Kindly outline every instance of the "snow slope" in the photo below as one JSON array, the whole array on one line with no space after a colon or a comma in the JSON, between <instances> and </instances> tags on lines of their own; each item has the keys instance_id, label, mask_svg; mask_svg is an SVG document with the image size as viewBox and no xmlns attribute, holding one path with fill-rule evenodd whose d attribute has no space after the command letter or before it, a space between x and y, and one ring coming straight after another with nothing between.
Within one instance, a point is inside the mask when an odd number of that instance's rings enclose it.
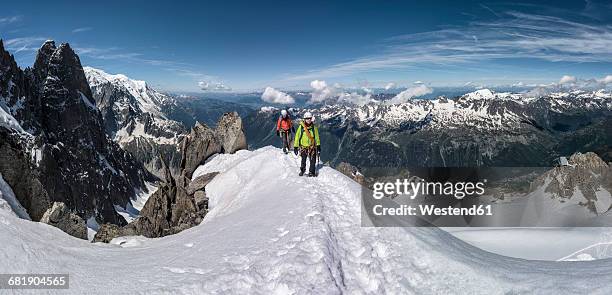
<instances>
[{"instance_id":1,"label":"snow slope","mask_svg":"<svg viewBox=\"0 0 612 295\"><path fill-rule=\"evenodd\" d=\"M451 234L479 248L495 253L518 258L538 260L566 260L588 251L588 260L612 258L612 229L605 227L595 227L565 228L541 227L543 228L444 228Z\"/></svg>"},{"instance_id":2,"label":"snow slope","mask_svg":"<svg viewBox=\"0 0 612 295\"><path fill-rule=\"evenodd\" d=\"M5 110L4 107L4 102L2 101L2 97L0 97L0 126L9 129L13 129L19 132L24 132L24 131L17 120L10 114L10 111Z\"/></svg>"},{"instance_id":3,"label":"snow slope","mask_svg":"<svg viewBox=\"0 0 612 295\"><path fill-rule=\"evenodd\" d=\"M437 228L373 228L360 226L360 186L332 168L323 167L318 178L297 177L297 159L270 146L254 151L240 151L232 155L218 155L197 172L221 171L207 187L212 209L202 224L179 234L159 239L125 238L113 240L116 245L92 244L73 238L50 226L26 221L0 210L0 239L2 243L0 254L0 273L70 273L70 292L57 291L62 294L122 294L135 293L158 294L343 294L415 293L420 294L438 294L461 293L471 294L560 293L582 293L609 294L612 290L612 261L566 262L531 261L500 256L480 250Z\"/></svg>"}]
</instances>

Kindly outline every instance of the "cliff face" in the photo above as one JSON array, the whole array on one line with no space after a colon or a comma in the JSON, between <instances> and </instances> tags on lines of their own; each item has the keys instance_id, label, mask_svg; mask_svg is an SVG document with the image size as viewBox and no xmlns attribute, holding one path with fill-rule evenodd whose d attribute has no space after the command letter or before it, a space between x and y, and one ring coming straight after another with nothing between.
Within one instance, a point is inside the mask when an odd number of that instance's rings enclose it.
<instances>
[{"instance_id":1,"label":"cliff face","mask_svg":"<svg viewBox=\"0 0 612 295\"><path fill-rule=\"evenodd\" d=\"M20 128L9 128L0 126L0 148L5 156L0 164L0 171L9 185L14 189L18 199L26 208L34 220L40 220L43 214L55 202L65 203L68 209L84 219L95 217L98 222L124 225L125 221L115 210L114 206L125 207L135 195L134 189L146 190L144 180L153 178L131 155L121 149L105 133L103 120L94 100L79 58L68 44L61 44L58 48L53 41L46 41L39 50L33 67L22 70L17 66L12 56L0 45L0 107L20 124Z\"/></svg>"}]
</instances>

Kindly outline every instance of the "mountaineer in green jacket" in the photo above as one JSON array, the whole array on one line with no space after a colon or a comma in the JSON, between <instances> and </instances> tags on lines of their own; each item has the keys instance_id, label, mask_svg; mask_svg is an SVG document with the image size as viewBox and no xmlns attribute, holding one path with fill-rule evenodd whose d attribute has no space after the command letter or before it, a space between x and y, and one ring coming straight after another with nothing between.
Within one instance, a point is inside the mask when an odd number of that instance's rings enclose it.
<instances>
[{"instance_id":1,"label":"mountaineer in green jacket","mask_svg":"<svg viewBox=\"0 0 612 295\"><path fill-rule=\"evenodd\" d=\"M310 112L306 112L303 117L303 121L300 123L295 135L294 142L294 154L296 155L301 154L301 159L300 176L303 176L305 172L307 157L310 162L308 177L317 176L315 172L315 168L317 157L320 153L321 150L320 145L320 141L318 129L314 124L312 115Z\"/></svg>"}]
</instances>

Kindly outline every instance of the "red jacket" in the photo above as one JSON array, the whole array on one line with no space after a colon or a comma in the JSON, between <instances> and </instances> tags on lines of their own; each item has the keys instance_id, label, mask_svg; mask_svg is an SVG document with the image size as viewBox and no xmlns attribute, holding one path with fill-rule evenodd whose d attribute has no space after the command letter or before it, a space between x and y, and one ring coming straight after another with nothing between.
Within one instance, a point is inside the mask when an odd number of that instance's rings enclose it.
<instances>
[{"instance_id":1,"label":"red jacket","mask_svg":"<svg viewBox=\"0 0 612 295\"><path fill-rule=\"evenodd\" d=\"M276 130L279 131L282 129L286 131L287 131L291 130L292 126L292 121L288 115L285 119L281 116L280 116L277 122L277 126Z\"/></svg>"}]
</instances>

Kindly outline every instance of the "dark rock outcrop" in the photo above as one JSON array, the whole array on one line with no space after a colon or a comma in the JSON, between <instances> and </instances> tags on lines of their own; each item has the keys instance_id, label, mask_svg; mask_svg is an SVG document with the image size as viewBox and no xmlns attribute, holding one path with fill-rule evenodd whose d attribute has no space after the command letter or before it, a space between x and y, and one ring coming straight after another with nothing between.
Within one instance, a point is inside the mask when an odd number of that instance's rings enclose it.
<instances>
[{"instance_id":1,"label":"dark rock outcrop","mask_svg":"<svg viewBox=\"0 0 612 295\"><path fill-rule=\"evenodd\" d=\"M123 227L111 226L102 226L94 238L93 242L108 242L116 237L131 235L140 235L151 238L165 236L177 233L197 225L202 221L208 210L207 204L208 200L204 194L205 185L210 182L217 173L206 174L204 177L199 177L197 188L189 190L190 182L184 175L173 177L167 165L163 164L164 170L165 180L149 198L140 212L140 216L133 222Z\"/></svg>"},{"instance_id":2,"label":"dark rock outcrop","mask_svg":"<svg viewBox=\"0 0 612 295\"><path fill-rule=\"evenodd\" d=\"M51 205L51 200L47 192L44 188L40 180L40 173L31 162L29 154L23 149L28 143L15 133L0 126L0 172L5 181L10 185L21 205L26 209L33 220L40 220L45 212Z\"/></svg>"},{"instance_id":3,"label":"dark rock outcrop","mask_svg":"<svg viewBox=\"0 0 612 295\"><path fill-rule=\"evenodd\" d=\"M195 191L193 195L194 196L194 200L198 208L198 210L208 210L208 201L209 201L205 191L203 190L197 190L199 191Z\"/></svg>"},{"instance_id":4,"label":"dark rock outcrop","mask_svg":"<svg viewBox=\"0 0 612 295\"><path fill-rule=\"evenodd\" d=\"M237 112L231 112L229 113L225 113L220 119L218 123L216 128L215 133L219 141L222 146L224 153L233 153L239 150L247 148L246 136L245 136L243 124L241 119Z\"/></svg>"},{"instance_id":5,"label":"dark rock outcrop","mask_svg":"<svg viewBox=\"0 0 612 295\"><path fill-rule=\"evenodd\" d=\"M211 172L213 173L208 173L197 177L190 182L187 188L187 193L190 194L194 194L196 191L203 190L207 184L211 182L218 173L219 172Z\"/></svg>"},{"instance_id":6,"label":"dark rock outcrop","mask_svg":"<svg viewBox=\"0 0 612 295\"><path fill-rule=\"evenodd\" d=\"M113 239L120 236L124 236L127 234L123 234L123 232L122 228L114 224L105 224L101 225L96 234L92 242L99 242L108 243Z\"/></svg>"},{"instance_id":7,"label":"dark rock outcrop","mask_svg":"<svg viewBox=\"0 0 612 295\"><path fill-rule=\"evenodd\" d=\"M181 153L182 157L180 166L182 173L185 177L190 178L197 167L203 164L211 155L222 152L222 147L214 131L207 126L198 122L192 129L189 135L183 138L181 146Z\"/></svg>"},{"instance_id":8,"label":"dark rock outcrop","mask_svg":"<svg viewBox=\"0 0 612 295\"><path fill-rule=\"evenodd\" d=\"M360 173L360 172L357 167L345 162L341 162L336 168L338 171L349 177L358 183L362 185L366 185L366 181L364 175Z\"/></svg>"},{"instance_id":9,"label":"dark rock outcrop","mask_svg":"<svg viewBox=\"0 0 612 295\"><path fill-rule=\"evenodd\" d=\"M82 218L75 214L70 211L64 203L60 202L55 202L52 207L48 209L40 220L40 222L48 224L58 228L72 236L83 239L87 240L87 230L85 222Z\"/></svg>"}]
</instances>

